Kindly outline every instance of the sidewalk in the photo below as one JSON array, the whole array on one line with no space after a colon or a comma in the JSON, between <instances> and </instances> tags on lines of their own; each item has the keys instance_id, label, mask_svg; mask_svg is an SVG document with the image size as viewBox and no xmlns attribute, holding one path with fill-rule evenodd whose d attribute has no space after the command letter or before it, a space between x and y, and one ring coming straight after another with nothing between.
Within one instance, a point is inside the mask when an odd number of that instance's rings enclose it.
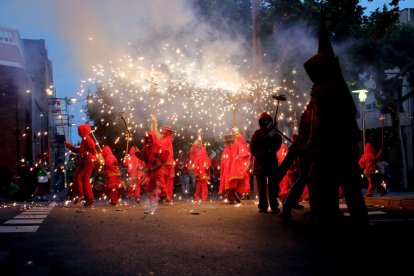
<instances>
[{"instance_id":1,"label":"sidewalk","mask_svg":"<svg viewBox=\"0 0 414 276\"><path fill-rule=\"evenodd\" d=\"M379 206L390 209L396 209L414 212L414 192L389 192L383 196L377 196L365 198L366 206L372 205Z\"/></svg>"}]
</instances>

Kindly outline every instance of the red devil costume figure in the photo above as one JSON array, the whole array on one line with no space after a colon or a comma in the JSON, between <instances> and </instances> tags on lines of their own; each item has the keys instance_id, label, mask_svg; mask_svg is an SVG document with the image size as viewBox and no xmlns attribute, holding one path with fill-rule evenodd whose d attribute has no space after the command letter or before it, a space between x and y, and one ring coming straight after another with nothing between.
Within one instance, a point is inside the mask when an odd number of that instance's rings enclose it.
<instances>
[{"instance_id":1,"label":"red devil costume figure","mask_svg":"<svg viewBox=\"0 0 414 276\"><path fill-rule=\"evenodd\" d=\"M119 191L123 186L120 180L121 173L118 164L117 158L113 154L109 146L105 146L102 150L102 155L105 161L104 170L105 191L110 199L110 204L115 205L117 204L120 196Z\"/></svg>"},{"instance_id":2,"label":"red devil costume figure","mask_svg":"<svg viewBox=\"0 0 414 276\"><path fill-rule=\"evenodd\" d=\"M174 168L173 144L173 128L169 125L165 125L162 129L162 136L159 143L164 150L169 152L166 162L163 165L164 176L164 180L166 188L167 196L167 201L171 201L173 198L173 193L175 173Z\"/></svg>"},{"instance_id":3,"label":"red devil costume figure","mask_svg":"<svg viewBox=\"0 0 414 276\"><path fill-rule=\"evenodd\" d=\"M226 194L227 199L230 201L235 200L229 198L226 192L229 187L229 184L231 169L233 154L232 150L233 148L232 146L234 142L234 136L231 134L229 134L224 136L224 140L225 146L223 150L220 167L220 183L219 190L218 194Z\"/></svg>"},{"instance_id":4,"label":"red devil costume figure","mask_svg":"<svg viewBox=\"0 0 414 276\"><path fill-rule=\"evenodd\" d=\"M199 200L201 195L202 201L207 201L208 197L208 182L210 179L210 173L211 161L204 146L198 152L196 157L194 161L195 167L194 172L196 179L196 188L194 196L194 200Z\"/></svg>"},{"instance_id":5,"label":"red devil costume figure","mask_svg":"<svg viewBox=\"0 0 414 276\"><path fill-rule=\"evenodd\" d=\"M297 159L296 159L288 170L279 185L280 187L280 192L279 197L282 202L285 202L286 198L293 186L293 185L297 180L299 176L299 164ZM282 146L281 148L278 152L278 157L279 165L281 161L279 158L279 154L282 150L287 152L287 147L282 142ZM295 133L292 138L292 141L295 142L297 141L297 136ZM281 156L282 159L286 156L286 152L282 158Z\"/></svg>"},{"instance_id":6,"label":"red devil costume figure","mask_svg":"<svg viewBox=\"0 0 414 276\"><path fill-rule=\"evenodd\" d=\"M230 172L228 189L228 194L234 196L236 201L239 201L239 198L245 194L250 192L250 150L244 138L236 128L234 134L235 139L232 145L232 153L233 155Z\"/></svg>"},{"instance_id":7,"label":"red devil costume figure","mask_svg":"<svg viewBox=\"0 0 414 276\"><path fill-rule=\"evenodd\" d=\"M140 202L141 194L141 184L145 177L145 173L144 171L145 165L144 161L138 159L135 155L135 148L133 145L130 149L129 155L126 155L122 164L127 167L128 181L128 196L130 199L134 199L138 202Z\"/></svg>"},{"instance_id":8,"label":"red devil costume figure","mask_svg":"<svg viewBox=\"0 0 414 276\"><path fill-rule=\"evenodd\" d=\"M380 184L381 178L377 171L376 167L376 163L382 161L382 150L378 151L375 148L370 142L365 145L365 150L359 161L359 165L368 180L368 188L365 195L367 197L371 197L376 189L377 189L381 196L385 195L387 192L385 188Z\"/></svg>"},{"instance_id":9,"label":"red devil costume figure","mask_svg":"<svg viewBox=\"0 0 414 276\"><path fill-rule=\"evenodd\" d=\"M149 131L144 138L144 145L141 151L136 152L136 156L140 159L144 161L146 165L147 174L149 179L147 186L148 199L151 204L156 203L158 200L166 197L166 190L164 180L164 173L162 167L162 163L166 162L169 152L165 150L159 145L157 137L154 131Z\"/></svg>"},{"instance_id":10,"label":"red devil costume figure","mask_svg":"<svg viewBox=\"0 0 414 276\"><path fill-rule=\"evenodd\" d=\"M72 151L78 154L77 162L76 177L75 183L77 184L78 188L78 196L75 200L75 205L86 198L86 203L83 205L87 206L91 205L94 201L91 182L90 183L91 176L97 160L97 153L94 140L88 135L91 133L91 128L89 124L78 125L78 134L82 139L80 147L75 147L71 144L69 142L65 142L66 147Z\"/></svg>"}]
</instances>

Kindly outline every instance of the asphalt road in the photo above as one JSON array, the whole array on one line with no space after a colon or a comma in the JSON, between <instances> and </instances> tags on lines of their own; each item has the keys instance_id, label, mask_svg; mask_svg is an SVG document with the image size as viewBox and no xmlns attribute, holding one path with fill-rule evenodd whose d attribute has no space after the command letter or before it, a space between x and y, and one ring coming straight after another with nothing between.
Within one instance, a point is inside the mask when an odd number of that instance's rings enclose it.
<instances>
[{"instance_id":1,"label":"asphalt road","mask_svg":"<svg viewBox=\"0 0 414 276\"><path fill-rule=\"evenodd\" d=\"M161 204L152 209L143 202L139 204L125 202L119 206L109 206L102 202L97 202L91 207L82 207L62 202L49 203L5 204L0 209L0 243L1 275L347 275L351 273L359 275L402 275L404 270L412 271L412 251L414 247L414 214L395 211L389 213L377 208L370 208L371 226L367 230L353 229L349 223L345 205L341 205L345 215L343 225L329 229L319 229L314 226L311 219L303 215L310 209L296 210L291 223L282 222L274 213L259 213L255 200L247 200L239 205L230 205L216 199L205 203L195 203L190 200L178 199L171 204Z\"/></svg>"}]
</instances>

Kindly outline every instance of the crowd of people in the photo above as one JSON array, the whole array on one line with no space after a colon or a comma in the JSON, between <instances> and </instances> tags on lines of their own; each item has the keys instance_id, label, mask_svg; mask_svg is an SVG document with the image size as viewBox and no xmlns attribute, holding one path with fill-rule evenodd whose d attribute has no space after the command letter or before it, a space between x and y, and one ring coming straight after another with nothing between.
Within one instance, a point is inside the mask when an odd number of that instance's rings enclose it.
<instances>
[{"instance_id":1,"label":"crowd of people","mask_svg":"<svg viewBox=\"0 0 414 276\"><path fill-rule=\"evenodd\" d=\"M224 150L217 149L209 155L204 143L202 130L198 131L197 136L187 153L181 150L175 159L173 149L174 131L171 125L164 125L158 132L156 119L153 117L150 129L145 133L142 148L133 145L120 164L108 146L104 146L101 152L96 149L95 141L89 136L90 126L86 124L78 126L78 134L82 139L78 148L67 142L66 147L72 152L68 162L73 173L69 174L70 180L68 181L70 189L68 195L77 204L84 201L85 207L93 204L95 195L108 197L110 205L116 205L120 197L125 196L131 200L139 203L144 193L150 204L169 202L173 200L176 193L191 196L194 200L207 201L210 194L219 194L226 198L227 202L233 203L249 197L251 193L251 159L250 146L235 127L233 133L224 136ZM90 179L96 178L96 171L101 171L100 182L91 183ZM124 177L120 176L122 167L126 168ZM94 195L94 189L101 192ZM103 158L103 164L99 158L100 154Z\"/></svg>"}]
</instances>

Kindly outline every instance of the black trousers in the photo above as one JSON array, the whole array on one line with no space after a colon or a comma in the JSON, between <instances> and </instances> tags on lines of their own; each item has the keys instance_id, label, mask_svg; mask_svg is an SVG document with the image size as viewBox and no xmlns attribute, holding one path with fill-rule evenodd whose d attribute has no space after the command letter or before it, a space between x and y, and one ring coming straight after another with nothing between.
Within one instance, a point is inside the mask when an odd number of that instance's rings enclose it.
<instances>
[{"instance_id":1,"label":"black trousers","mask_svg":"<svg viewBox=\"0 0 414 276\"><path fill-rule=\"evenodd\" d=\"M270 208L274 211L277 210L279 205L278 201L279 191L279 183L277 183L277 178L275 172L270 172L266 174L257 174L256 179L259 196L259 201L258 208L262 211L266 211L270 204Z\"/></svg>"}]
</instances>

